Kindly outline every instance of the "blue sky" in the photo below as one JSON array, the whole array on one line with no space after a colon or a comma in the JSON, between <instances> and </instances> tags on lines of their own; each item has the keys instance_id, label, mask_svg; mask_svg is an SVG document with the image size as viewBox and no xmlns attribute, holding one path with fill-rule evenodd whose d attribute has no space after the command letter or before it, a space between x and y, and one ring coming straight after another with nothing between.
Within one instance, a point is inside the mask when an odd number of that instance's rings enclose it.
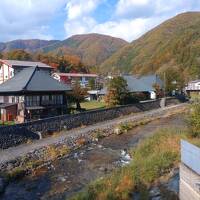
<instances>
[{"instance_id":1,"label":"blue sky","mask_svg":"<svg viewBox=\"0 0 200 200\"><path fill-rule=\"evenodd\" d=\"M164 21L180 13L188 11L200 11L200 0L121 0L0 0L0 41L2 42L17 39L32 39L36 38L41 39L57 39L62 40L75 34L94 33L100 33L122 38L128 41L133 41L152 28Z\"/></svg>"}]
</instances>

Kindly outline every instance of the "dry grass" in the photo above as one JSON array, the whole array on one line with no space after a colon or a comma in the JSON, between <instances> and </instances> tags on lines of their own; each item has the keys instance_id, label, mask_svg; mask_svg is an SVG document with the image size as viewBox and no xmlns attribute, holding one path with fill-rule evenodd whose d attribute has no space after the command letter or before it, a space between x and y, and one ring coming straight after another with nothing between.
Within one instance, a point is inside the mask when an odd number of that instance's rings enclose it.
<instances>
[{"instance_id":1,"label":"dry grass","mask_svg":"<svg viewBox=\"0 0 200 200\"><path fill-rule=\"evenodd\" d=\"M87 142L85 138L80 138L75 141L76 146L80 147L81 146L85 145Z\"/></svg>"},{"instance_id":2,"label":"dry grass","mask_svg":"<svg viewBox=\"0 0 200 200\"><path fill-rule=\"evenodd\" d=\"M169 174L170 170L176 166L180 159L180 140L188 138L187 134L183 131L179 130L167 129L162 129L164 130L159 130L151 137L141 142L136 149L133 149L131 155L132 153L133 161L129 165L115 171L109 176L91 183L85 191L72 198L74 200L132 200L131 193L134 191L140 191L144 199L148 199L148 189L150 185L157 182L159 178L168 174Z\"/></svg>"},{"instance_id":3,"label":"dry grass","mask_svg":"<svg viewBox=\"0 0 200 200\"><path fill-rule=\"evenodd\" d=\"M46 148L45 157L46 160L54 160L60 156L63 156L69 153L70 151L70 149L66 146L68 145L61 145L56 147L52 145L51 145Z\"/></svg>"}]
</instances>

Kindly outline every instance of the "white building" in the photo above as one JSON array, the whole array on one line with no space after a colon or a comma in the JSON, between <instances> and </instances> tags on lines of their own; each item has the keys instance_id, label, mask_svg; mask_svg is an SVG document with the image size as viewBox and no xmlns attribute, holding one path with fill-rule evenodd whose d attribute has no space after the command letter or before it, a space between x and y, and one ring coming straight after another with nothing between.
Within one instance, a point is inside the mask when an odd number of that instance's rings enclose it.
<instances>
[{"instance_id":1,"label":"white building","mask_svg":"<svg viewBox=\"0 0 200 200\"><path fill-rule=\"evenodd\" d=\"M74 84L77 82L79 82L81 87L85 88L89 86L89 80L94 79L95 83L95 85L96 87L98 75L96 74L90 74L74 73L61 73L55 72L57 73L53 73L52 76L54 78L60 82L61 82L65 84L73 85Z\"/></svg>"},{"instance_id":2,"label":"white building","mask_svg":"<svg viewBox=\"0 0 200 200\"><path fill-rule=\"evenodd\" d=\"M0 84L1 84L6 81L13 77L15 74L19 72L23 69L29 67L36 67L36 66L48 72L49 73L53 68L43 63L39 62L24 61L10 60L4 60L0 59Z\"/></svg>"},{"instance_id":3,"label":"white building","mask_svg":"<svg viewBox=\"0 0 200 200\"><path fill-rule=\"evenodd\" d=\"M186 87L185 86L185 91L190 95L192 93L200 94L200 80L193 80L195 81L190 81Z\"/></svg>"}]
</instances>

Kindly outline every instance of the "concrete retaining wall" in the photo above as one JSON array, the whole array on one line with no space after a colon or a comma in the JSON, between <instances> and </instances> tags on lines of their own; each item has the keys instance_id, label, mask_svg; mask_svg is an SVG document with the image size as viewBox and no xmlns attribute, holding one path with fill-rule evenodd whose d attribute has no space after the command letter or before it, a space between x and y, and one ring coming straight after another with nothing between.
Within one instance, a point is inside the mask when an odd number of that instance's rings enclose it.
<instances>
[{"instance_id":1,"label":"concrete retaining wall","mask_svg":"<svg viewBox=\"0 0 200 200\"><path fill-rule=\"evenodd\" d=\"M180 200L186 200L190 199L195 200L199 200L200 198L200 148L199 148L196 146L187 142L187 141L182 140L181 143L181 162L182 162L180 166Z\"/></svg>"},{"instance_id":2,"label":"concrete retaining wall","mask_svg":"<svg viewBox=\"0 0 200 200\"><path fill-rule=\"evenodd\" d=\"M199 175L190 169L190 168L183 164L181 164L180 167L180 182L179 187L180 185L179 196L180 200L199 200L200 198L200 175Z\"/></svg>"},{"instance_id":3,"label":"concrete retaining wall","mask_svg":"<svg viewBox=\"0 0 200 200\"><path fill-rule=\"evenodd\" d=\"M200 175L200 148L186 141L182 140L181 143L181 159L182 163L183 163L190 168L195 172Z\"/></svg>"}]
</instances>

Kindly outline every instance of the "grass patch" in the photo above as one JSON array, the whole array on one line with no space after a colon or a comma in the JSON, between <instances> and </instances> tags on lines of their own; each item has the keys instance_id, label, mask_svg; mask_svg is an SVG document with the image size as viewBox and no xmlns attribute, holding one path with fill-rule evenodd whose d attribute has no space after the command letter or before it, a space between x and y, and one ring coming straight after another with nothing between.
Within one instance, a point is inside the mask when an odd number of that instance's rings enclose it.
<instances>
[{"instance_id":1,"label":"grass patch","mask_svg":"<svg viewBox=\"0 0 200 200\"><path fill-rule=\"evenodd\" d=\"M20 178L24 177L28 171L30 171L36 169L36 168L41 166L46 162L50 160L53 161L60 157L61 157L69 153L70 151L69 147L66 145L61 145L56 147L56 146L51 145L47 147L46 148L44 152L43 157L37 159L33 158L29 158L23 157L22 160L23 165L14 168L12 169L8 172L3 175L8 181L11 181Z\"/></svg>"},{"instance_id":2,"label":"grass patch","mask_svg":"<svg viewBox=\"0 0 200 200\"><path fill-rule=\"evenodd\" d=\"M104 102L96 101L86 101L81 103L81 108L88 110L95 109L102 109L106 107L105 103Z\"/></svg>"},{"instance_id":3,"label":"grass patch","mask_svg":"<svg viewBox=\"0 0 200 200\"><path fill-rule=\"evenodd\" d=\"M6 122L0 121L0 126L6 126L15 125L15 122L13 121L4 121Z\"/></svg>"},{"instance_id":4,"label":"grass patch","mask_svg":"<svg viewBox=\"0 0 200 200\"><path fill-rule=\"evenodd\" d=\"M94 130L94 132L92 134L94 139L100 140L101 139L105 137L102 130L98 129Z\"/></svg>"},{"instance_id":5,"label":"grass patch","mask_svg":"<svg viewBox=\"0 0 200 200\"><path fill-rule=\"evenodd\" d=\"M181 130L167 129L163 129L157 131L154 135L147 139L143 141L131 152L133 160L130 164L122 168L118 169L111 174L90 184L84 191L71 198L73 200L127 200L132 199L131 195L133 191L139 191L142 195L141 199L148 199L148 189L152 184L157 182L159 178L168 174L173 167L177 166L180 160L180 139L186 139L193 143L200 144L200 139L195 140L187 135L185 131Z\"/></svg>"},{"instance_id":6,"label":"grass patch","mask_svg":"<svg viewBox=\"0 0 200 200\"><path fill-rule=\"evenodd\" d=\"M69 147L66 145L61 145L58 147L53 146L55 145L51 145L47 147L46 150L45 154L46 160L54 160L59 157L61 156L61 157L69 153L70 151Z\"/></svg>"},{"instance_id":7,"label":"grass patch","mask_svg":"<svg viewBox=\"0 0 200 200\"><path fill-rule=\"evenodd\" d=\"M118 135L126 133L136 127L139 126L145 125L151 122L153 119L144 119L139 121L133 122L127 122L121 123L114 129L114 133Z\"/></svg>"},{"instance_id":8,"label":"grass patch","mask_svg":"<svg viewBox=\"0 0 200 200\"><path fill-rule=\"evenodd\" d=\"M26 169L25 169L21 167L17 167L13 169L14 170L8 171L10 172L6 174L5 177L8 181L12 181L17 179L21 179L20 178L25 176L26 172Z\"/></svg>"}]
</instances>

